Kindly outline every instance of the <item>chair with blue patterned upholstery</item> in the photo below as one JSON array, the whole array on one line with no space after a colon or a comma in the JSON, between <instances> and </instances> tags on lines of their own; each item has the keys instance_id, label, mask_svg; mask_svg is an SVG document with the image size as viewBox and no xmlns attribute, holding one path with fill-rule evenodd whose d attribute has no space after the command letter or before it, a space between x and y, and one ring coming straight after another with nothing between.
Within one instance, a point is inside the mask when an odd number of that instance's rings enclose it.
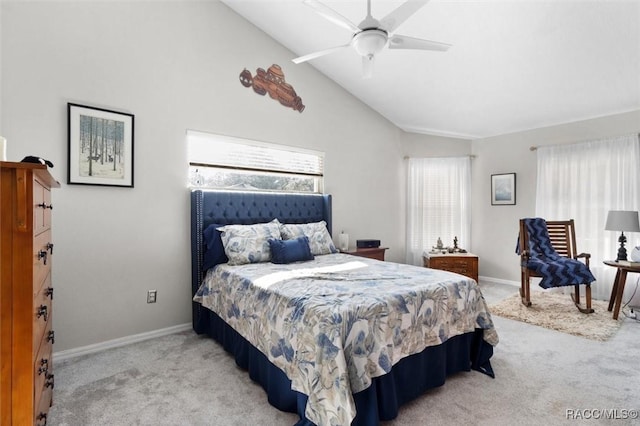
<instances>
[{"instance_id":1,"label":"chair with blue patterned upholstery","mask_svg":"<svg viewBox=\"0 0 640 426\"><path fill-rule=\"evenodd\" d=\"M574 285L575 291L572 297L575 304L582 313L593 313L591 298L591 289L590 285L595 279L589 268L590 253L577 253L574 220L558 221L547 221L542 218L525 218L520 220L520 231L517 252L521 257L521 283L520 294L522 302L525 306L531 306L530 277L537 277L542 278L539 285L544 289ZM581 305L579 285L585 285L585 297L586 307Z\"/></svg>"}]
</instances>

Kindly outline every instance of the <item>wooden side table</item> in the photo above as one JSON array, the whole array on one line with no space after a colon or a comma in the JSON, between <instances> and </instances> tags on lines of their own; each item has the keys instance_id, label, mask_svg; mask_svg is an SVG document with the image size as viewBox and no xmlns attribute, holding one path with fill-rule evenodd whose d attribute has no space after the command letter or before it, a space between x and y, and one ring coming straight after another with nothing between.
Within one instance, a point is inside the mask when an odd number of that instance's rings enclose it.
<instances>
[{"instance_id":1,"label":"wooden side table","mask_svg":"<svg viewBox=\"0 0 640 426\"><path fill-rule=\"evenodd\" d=\"M617 268L617 270L608 307L608 311L613 311L613 319L617 321L619 313L625 285L626 281L627 272L640 273L640 266L633 266L623 263L623 261L604 261L603 263L609 266Z\"/></svg>"},{"instance_id":2,"label":"wooden side table","mask_svg":"<svg viewBox=\"0 0 640 426\"><path fill-rule=\"evenodd\" d=\"M349 250L341 252L343 253L373 259L384 261L385 251L389 248L383 247L379 247L377 248L358 248L354 250Z\"/></svg>"},{"instance_id":3,"label":"wooden side table","mask_svg":"<svg viewBox=\"0 0 640 426\"><path fill-rule=\"evenodd\" d=\"M478 283L478 256L470 253L447 253L443 254L439 253L424 253L423 258L423 266L434 269L444 270L457 273L473 279Z\"/></svg>"}]
</instances>

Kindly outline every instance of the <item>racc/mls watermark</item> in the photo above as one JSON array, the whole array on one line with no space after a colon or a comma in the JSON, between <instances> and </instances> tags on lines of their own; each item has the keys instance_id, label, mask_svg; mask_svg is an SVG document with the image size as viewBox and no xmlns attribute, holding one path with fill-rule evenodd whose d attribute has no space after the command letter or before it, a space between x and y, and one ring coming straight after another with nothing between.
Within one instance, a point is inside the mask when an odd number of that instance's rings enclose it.
<instances>
[{"instance_id":1,"label":"racc/mls watermark","mask_svg":"<svg viewBox=\"0 0 640 426\"><path fill-rule=\"evenodd\" d=\"M638 409L627 409L610 408L606 409L566 409L565 415L566 419L573 420L625 420L638 419L639 415Z\"/></svg>"}]
</instances>

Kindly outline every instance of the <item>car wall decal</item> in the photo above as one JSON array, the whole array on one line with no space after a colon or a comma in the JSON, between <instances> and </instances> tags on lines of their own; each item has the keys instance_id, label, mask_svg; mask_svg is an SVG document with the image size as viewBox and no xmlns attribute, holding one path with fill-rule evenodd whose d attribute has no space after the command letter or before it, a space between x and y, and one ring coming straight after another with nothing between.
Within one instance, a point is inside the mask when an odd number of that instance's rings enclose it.
<instances>
[{"instance_id":1,"label":"car wall decal","mask_svg":"<svg viewBox=\"0 0 640 426\"><path fill-rule=\"evenodd\" d=\"M267 92L270 97L286 107L291 108L302 113L305 107L302 102L302 100L291 85L285 82L284 73L279 65L274 64L265 71L263 68L258 68L255 75L252 76L251 72L245 68L239 75L240 83L245 87L252 87L255 93L264 96Z\"/></svg>"}]
</instances>

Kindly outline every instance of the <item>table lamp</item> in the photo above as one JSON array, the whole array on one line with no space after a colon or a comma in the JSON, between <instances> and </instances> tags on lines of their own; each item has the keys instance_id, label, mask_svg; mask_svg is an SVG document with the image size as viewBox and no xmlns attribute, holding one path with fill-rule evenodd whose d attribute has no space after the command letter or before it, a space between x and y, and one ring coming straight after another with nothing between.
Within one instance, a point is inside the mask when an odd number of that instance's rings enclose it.
<instances>
[{"instance_id":1,"label":"table lamp","mask_svg":"<svg viewBox=\"0 0 640 426\"><path fill-rule=\"evenodd\" d=\"M639 216L637 211L630 211L611 210L608 213L605 229L611 231L620 231L621 235L618 240L620 243L620 248L618 249L616 261L627 261L627 253L624 245L627 240L623 232L640 232L640 225Z\"/></svg>"}]
</instances>

